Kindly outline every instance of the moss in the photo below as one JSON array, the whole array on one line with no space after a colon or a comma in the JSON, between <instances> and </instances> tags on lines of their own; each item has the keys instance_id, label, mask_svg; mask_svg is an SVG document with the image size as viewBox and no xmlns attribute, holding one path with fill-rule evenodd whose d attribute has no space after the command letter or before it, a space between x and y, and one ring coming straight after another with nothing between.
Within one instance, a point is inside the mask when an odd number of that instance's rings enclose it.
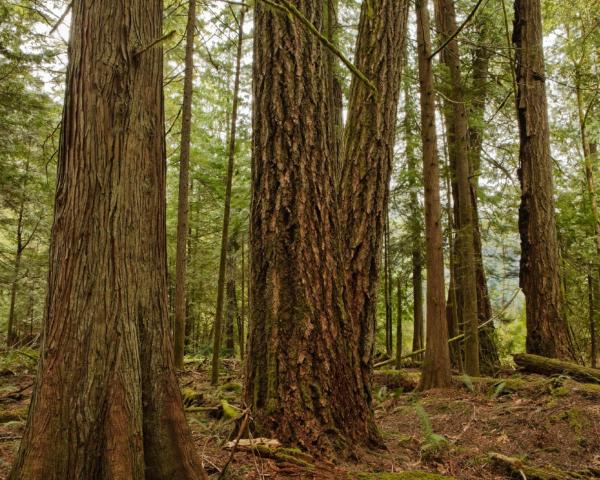
<instances>
[{"instance_id":1,"label":"moss","mask_svg":"<svg viewBox=\"0 0 600 480\"><path fill-rule=\"evenodd\" d=\"M237 417L238 415L238 411L233 407L225 400L222 400L221 403L224 418L228 419L232 419Z\"/></svg>"},{"instance_id":2,"label":"moss","mask_svg":"<svg viewBox=\"0 0 600 480\"><path fill-rule=\"evenodd\" d=\"M240 393L242 390L242 386L240 383L236 382L228 382L221 386L221 390L224 392L233 392Z\"/></svg>"},{"instance_id":3,"label":"moss","mask_svg":"<svg viewBox=\"0 0 600 480\"><path fill-rule=\"evenodd\" d=\"M0 411L0 424L17 421L26 420L28 413L28 409L27 407L21 408L13 410L7 411Z\"/></svg>"},{"instance_id":4,"label":"moss","mask_svg":"<svg viewBox=\"0 0 600 480\"><path fill-rule=\"evenodd\" d=\"M357 480L445 480L457 480L453 477L449 477L437 474L421 471L407 471L409 472L393 473L384 472L382 473L359 473L354 478Z\"/></svg>"}]
</instances>

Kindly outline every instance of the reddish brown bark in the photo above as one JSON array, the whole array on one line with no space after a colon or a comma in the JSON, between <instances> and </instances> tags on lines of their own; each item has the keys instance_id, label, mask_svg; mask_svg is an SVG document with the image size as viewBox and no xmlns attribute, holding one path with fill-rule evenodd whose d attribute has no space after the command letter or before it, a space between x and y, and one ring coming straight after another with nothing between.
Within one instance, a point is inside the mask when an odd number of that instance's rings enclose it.
<instances>
[{"instance_id":1,"label":"reddish brown bark","mask_svg":"<svg viewBox=\"0 0 600 480\"><path fill-rule=\"evenodd\" d=\"M520 160L519 177L522 191L519 212L519 227L521 242L520 284L526 298L526 317L527 329L526 346L527 352L545 356L566 359L574 359L575 355L567 323L562 314L562 298L559 276L559 256L554 207L552 163L550 155L549 134L542 41L543 37L540 0L514 0L515 18L513 36L516 52L517 111L520 135Z\"/></svg>"},{"instance_id":2,"label":"reddish brown bark","mask_svg":"<svg viewBox=\"0 0 600 480\"><path fill-rule=\"evenodd\" d=\"M185 420L173 362L173 347L167 316L165 205L165 157L162 85L162 48L158 45L136 54L162 35L162 4L159 0L113 3L84 0L74 3L60 149L42 353L28 421L18 455L9 478L13 480L115 479L150 480L206 478Z\"/></svg>"},{"instance_id":3,"label":"reddish brown bark","mask_svg":"<svg viewBox=\"0 0 600 480\"><path fill-rule=\"evenodd\" d=\"M427 282L427 322L426 349L420 386L421 389L437 388L449 386L451 382L450 364L447 327L445 315L445 299L444 276L443 247L441 221L441 211L439 187L440 178L436 147L435 112L435 100L433 74L431 58L430 23L427 0L416 0L418 57L420 86L421 118L421 132L423 148L423 173L425 189L425 215Z\"/></svg>"},{"instance_id":4,"label":"reddish brown bark","mask_svg":"<svg viewBox=\"0 0 600 480\"><path fill-rule=\"evenodd\" d=\"M461 302L459 310L461 320L464 324L465 342L465 371L470 375L479 376L479 357L476 270L474 243L474 234L468 144L468 121L462 84L461 65L457 40L453 37L441 52L442 58L449 71L450 81L446 110L450 163L456 188L456 201L454 207L457 222L454 249L456 287L460 292L458 298ZM454 0L435 0L436 18L441 41L445 42L457 29Z\"/></svg>"}]
</instances>

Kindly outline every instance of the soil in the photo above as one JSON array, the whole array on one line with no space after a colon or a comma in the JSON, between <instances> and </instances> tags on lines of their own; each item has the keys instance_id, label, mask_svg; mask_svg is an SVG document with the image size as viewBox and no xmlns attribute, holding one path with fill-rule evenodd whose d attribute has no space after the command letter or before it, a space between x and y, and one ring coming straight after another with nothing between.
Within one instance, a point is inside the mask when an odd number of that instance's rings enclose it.
<instances>
[{"instance_id":1,"label":"soil","mask_svg":"<svg viewBox=\"0 0 600 480\"><path fill-rule=\"evenodd\" d=\"M315 460L292 449L280 450L265 447L254 453L240 443L222 479L294 479L387 480L407 478L435 479L435 474L458 479L494 479L527 478L523 475L513 476L489 458L492 452L518 458L532 466L572 472L588 468L600 470L600 386L579 383L567 377L547 377L520 374L514 371L504 373L500 379L473 379L456 377L454 388L421 393L405 392L407 382L393 382L393 372L378 377L374 390L376 416L387 450L357 452L358 460ZM209 387L209 360L188 362L180 377L188 418L195 440L202 452L206 470L216 479L232 454L225 444L233 439L238 425L243 421L244 409L240 402L242 385L240 361L224 359L220 388ZM6 478L18 447L24 425L35 372L35 361L24 357L0 371L0 479ZM418 370L407 369L400 375L418 379ZM588 472L588 478L600 478ZM405 476L400 472L414 472Z\"/></svg>"}]
</instances>

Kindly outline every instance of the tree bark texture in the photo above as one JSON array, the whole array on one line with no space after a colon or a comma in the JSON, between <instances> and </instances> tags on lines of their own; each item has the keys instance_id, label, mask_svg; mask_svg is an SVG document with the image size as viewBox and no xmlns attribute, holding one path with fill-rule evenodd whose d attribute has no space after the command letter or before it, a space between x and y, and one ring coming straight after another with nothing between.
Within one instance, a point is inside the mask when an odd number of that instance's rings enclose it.
<instances>
[{"instance_id":1,"label":"tree bark texture","mask_svg":"<svg viewBox=\"0 0 600 480\"><path fill-rule=\"evenodd\" d=\"M431 47L428 2L423 0L416 0L418 57L420 89L421 115L421 132L423 148L423 174L425 189L425 215L427 282L427 318L426 349L420 388L424 389L445 387L451 385L451 377L447 327L445 315L445 302L444 271L439 182L440 182L439 165L436 150L435 107L435 99L432 63L430 57Z\"/></svg>"},{"instance_id":2,"label":"tree bark texture","mask_svg":"<svg viewBox=\"0 0 600 480\"><path fill-rule=\"evenodd\" d=\"M402 64L409 2L405 0L376 0L362 4L355 58L356 67L368 77L377 89L377 95L357 78L353 78L350 90L348 113L342 149L342 173L339 194L339 210L342 223L341 231L344 255L343 263L346 267L346 304L360 328L359 348L362 360L363 378L369 379L374 346L375 317L378 291L386 208L388 201L396 122L396 116L401 82Z\"/></svg>"},{"instance_id":3,"label":"tree bark texture","mask_svg":"<svg viewBox=\"0 0 600 480\"><path fill-rule=\"evenodd\" d=\"M294 19L257 2L255 9L253 146L250 239L250 330L245 397L255 416L257 430L274 436L283 442L317 452L336 448L351 449L353 445L372 445L380 443L370 404L369 377L363 364L370 365L371 349L364 363L361 348L362 326L350 316L344 304L344 276L337 204L335 196L335 160L332 156L332 143L327 134L330 119L322 95L327 91L326 54L319 40ZM316 0L294 0L293 5L319 29L323 31L323 2Z\"/></svg>"},{"instance_id":4,"label":"tree bark texture","mask_svg":"<svg viewBox=\"0 0 600 480\"><path fill-rule=\"evenodd\" d=\"M182 108L181 142L180 147L179 179L177 228L176 267L174 314L175 363L177 368L183 368L186 322L186 278L188 241L188 201L189 179L189 161L190 153L193 85L194 65L193 61L194 43L194 37L196 22L196 0L189 0L186 34L184 85Z\"/></svg>"},{"instance_id":5,"label":"tree bark texture","mask_svg":"<svg viewBox=\"0 0 600 480\"><path fill-rule=\"evenodd\" d=\"M460 292L461 307L460 311L465 333L465 371L470 375L479 376L479 343L477 305L477 293L473 219L468 144L468 120L463 91L458 41L454 37L441 52L443 61L449 70L451 86L448 93L448 100L445 108L448 119L446 126L448 133L449 154L451 158L450 162L457 189L458 202L454 206L457 218L457 229L455 237L455 253L456 285ZM441 41L446 41L457 29L454 0L435 0L436 22L440 31Z\"/></svg>"},{"instance_id":6,"label":"tree bark texture","mask_svg":"<svg viewBox=\"0 0 600 480\"><path fill-rule=\"evenodd\" d=\"M42 351L36 384L21 447L9 478L13 480L116 479L153 480L206 478L186 423L174 368L173 347L167 316L165 197L165 157L162 84L162 48L158 45L136 54L162 35L162 4L159 0L110 3L82 0L73 4L65 105L63 113Z\"/></svg>"},{"instance_id":7,"label":"tree bark texture","mask_svg":"<svg viewBox=\"0 0 600 480\"><path fill-rule=\"evenodd\" d=\"M540 0L514 0L515 14L513 40L516 50L517 109L520 137L520 158L519 178L521 186L521 202L519 210L519 227L521 242L520 285L526 298L526 320L527 326L526 349L528 353L563 359L574 359L575 355L570 333L562 312L562 298L559 275L559 255L554 207L552 161L550 156L549 135L542 40L542 25Z\"/></svg>"}]
</instances>

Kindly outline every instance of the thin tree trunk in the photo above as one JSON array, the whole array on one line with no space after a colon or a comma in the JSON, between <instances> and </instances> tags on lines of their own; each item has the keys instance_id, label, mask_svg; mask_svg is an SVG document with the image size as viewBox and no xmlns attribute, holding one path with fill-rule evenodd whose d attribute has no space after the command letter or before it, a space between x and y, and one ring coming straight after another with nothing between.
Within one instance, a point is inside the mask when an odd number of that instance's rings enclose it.
<instances>
[{"instance_id":1,"label":"thin tree trunk","mask_svg":"<svg viewBox=\"0 0 600 480\"><path fill-rule=\"evenodd\" d=\"M589 315L590 337L591 338L590 345L590 356L591 364L592 368L596 368L597 356L596 332L595 329L595 312L594 297L593 276L591 272L587 275L588 283L588 309Z\"/></svg>"},{"instance_id":2,"label":"thin tree trunk","mask_svg":"<svg viewBox=\"0 0 600 480\"><path fill-rule=\"evenodd\" d=\"M446 212L448 225L447 232L449 251L449 272L450 276L447 296L446 311L446 319L448 327L448 334L451 339L463 332L460 331L456 282L455 253L455 239L453 233L455 216L453 215L452 200L452 176L448 158L448 162L445 166L446 200L447 205ZM459 342L453 342L450 346L450 353L451 363L453 367L457 368L459 372L464 372L464 368L462 351Z\"/></svg>"},{"instance_id":3,"label":"thin tree trunk","mask_svg":"<svg viewBox=\"0 0 600 480\"><path fill-rule=\"evenodd\" d=\"M402 289L401 278L398 274L397 281L397 313L396 336L396 368L401 369L402 347L403 338L402 329L402 307L402 296L403 294Z\"/></svg>"},{"instance_id":4,"label":"thin tree trunk","mask_svg":"<svg viewBox=\"0 0 600 480\"><path fill-rule=\"evenodd\" d=\"M241 244L241 286L240 290L241 298L241 306L239 318L238 323L238 341L240 353L240 359L243 360L245 355L245 331L244 327L245 323L245 293L246 283L245 278L246 274L245 269L245 236L243 234Z\"/></svg>"},{"instance_id":5,"label":"thin tree trunk","mask_svg":"<svg viewBox=\"0 0 600 480\"><path fill-rule=\"evenodd\" d=\"M448 117L447 127L449 144L449 154L455 158L450 163L454 168L453 173L456 180L458 203L455 207L458 219L458 227L455 238L456 283L461 292L461 318L464 323L465 339L465 371L470 375L479 376L479 356L476 271L474 241L468 143L468 121L462 84L459 50L457 39L453 38L442 51L442 58L449 70L451 87L448 102L445 109ZM441 35L441 40L445 42L457 29L454 0L435 0L436 19Z\"/></svg>"},{"instance_id":6,"label":"thin tree trunk","mask_svg":"<svg viewBox=\"0 0 600 480\"><path fill-rule=\"evenodd\" d=\"M21 197L17 221L17 229L16 236L17 244L15 254L15 259L13 273L13 280L11 284L10 297L10 302L7 326L7 346L10 347L15 345L17 337L15 332L16 328L15 321L15 309L17 292L21 266L21 262L23 250L23 217L25 200Z\"/></svg>"},{"instance_id":7,"label":"thin tree trunk","mask_svg":"<svg viewBox=\"0 0 600 480\"><path fill-rule=\"evenodd\" d=\"M390 273L390 257L389 250L390 246L389 223L389 206L386 206L386 210L384 230L384 281L385 317L385 328L386 350L387 356L391 358L393 351L393 336L392 331L393 327L392 323L392 310L391 285L392 281Z\"/></svg>"},{"instance_id":8,"label":"thin tree trunk","mask_svg":"<svg viewBox=\"0 0 600 480\"><path fill-rule=\"evenodd\" d=\"M229 241L228 251L226 265L226 311L225 334L225 346L228 356L235 356L235 343L234 339L235 333L235 324L239 322L239 315L236 291L236 274L235 263L237 244L236 240L232 237Z\"/></svg>"},{"instance_id":9,"label":"thin tree trunk","mask_svg":"<svg viewBox=\"0 0 600 480\"><path fill-rule=\"evenodd\" d=\"M224 296L225 273L230 215L232 185L234 166L236 138L237 117L239 97L240 78L243 37L243 28L245 12L245 7L242 7L239 19L238 44L237 44L235 77L234 84L228 153L228 164L226 182L225 202L224 209L221 244L220 258L217 291L217 298L214 331L214 337L211 374L211 381L212 385L217 385L219 377L219 357L221 345L221 337Z\"/></svg>"},{"instance_id":10,"label":"thin tree trunk","mask_svg":"<svg viewBox=\"0 0 600 480\"><path fill-rule=\"evenodd\" d=\"M519 177L522 192L519 213L519 227L521 242L520 284L526 298L526 317L527 329L526 346L527 352L554 358L575 359L574 348L568 326L562 314L562 303L559 272L559 257L554 207L552 163L550 155L549 136L542 41L541 0L514 0L515 17L513 40L516 50L517 111L520 135L520 160Z\"/></svg>"},{"instance_id":11,"label":"thin tree trunk","mask_svg":"<svg viewBox=\"0 0 600 480\"><path fill-rule=\"evenodd\" d=\"M194 65L193 61L194 45L194 37L196 21L196 0L189 0L186 33L185 66L184 81L180 154L177 229L176 269L174 311L175 315L174 326L175 352L175 364L178 369L183 369L186 322L186 279L187 257L188 221L189 164L190 150Z\"/></svg>"},{"instance_id":12,"label":"thin tree trunk","mask_svg":"<svg viewBox=\"0 0 600 480\"><path fill-rule=\"evenodd\" d=\"M432 63L429 57L431 50L429 13L426 0L416 0L418 57L419 70L421 111L421 132L423 148L423 174L425 189L425 207L427 282L427 340L420 389L439 388L449 386L451 382L451 377L447 326L445 316L445 300L443 246L441 222L441 211L439 185L440 180L439 167L436 151L435 100Z\"/></svg>"},{"instance_id":13,"label":"thin tree trunk","mask_svg":"<svg viewBox=\"0 0 600 480\"><path fill-rule=\"evenodd\" d=\"M418 192L422 187L422 179L417 167L417 161L413 139L418 125L412 96L409 88L410 82L404 81L405 114L403 126L406 148L405 155L407 159L407 168L410 173L410 201L409 205L410 215L409 221L412 250L411 254L412 268L413 314L413 334L412 351L416 352L424 348L423 335L424 319L422 289L422 265L423 261L422 248L422 234L423 226L421 208L419 204ZM417 354L416 359L420 360L422 356Z\"/></svg>"},{"instance_id":14,"label":"thin tree trunk","mask_svg":"<svg viewBox=\"0 0 600 480\"><path fill-rule=\"evenodd\" d=\"M490 40L491 27L489 21L483 20L478 23L478 47L476 48L470 89L474 97L471 103L471 109L469 117L469 144L471 179L471 198L473 217L473 230L476 268L478 319L479 325L485 324L487 325L479 330L480 369L488 375L494 374L500 366L494 323L490 322L492 311L485 270L483 262L482 244L478 208L478 182L480 170L483 135L484 116L488 93L489 75L489 65L492 52L487 46Z\"/></svg>"},{"instance_id":15,"label":"thin tree trunk","mask_svg":"<svg viewBox=\"0 0 600 480\"><path fill-rule=\"evenodd\" d=\"M162 1L101 2L84 0L73 3L65 104L62 123L43 339L38 375L26 427L15 464L9 476L10 480L85 480L94 479L163 480L169 478L189 480L206 479L185 418L175 371L172 339L167 316L166 245L166 174L162 80L163 55L160 43L146 49L162 36Z\"/></svg>"}]
</instances>

